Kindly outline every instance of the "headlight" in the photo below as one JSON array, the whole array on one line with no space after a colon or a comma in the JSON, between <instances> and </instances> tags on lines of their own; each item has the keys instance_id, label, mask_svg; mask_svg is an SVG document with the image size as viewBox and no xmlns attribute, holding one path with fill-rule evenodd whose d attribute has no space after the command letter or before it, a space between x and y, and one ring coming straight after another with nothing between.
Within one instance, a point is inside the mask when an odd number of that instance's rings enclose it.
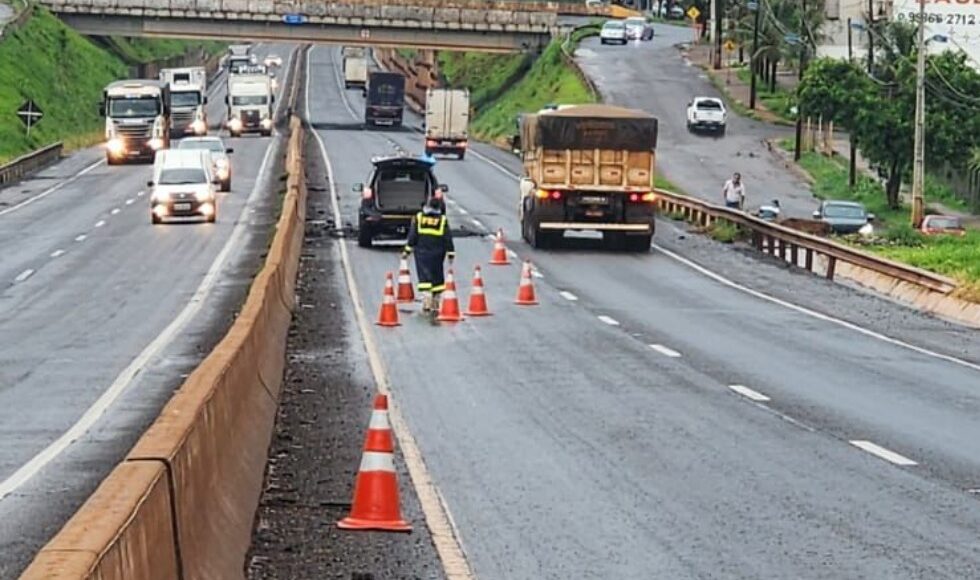
<instances>
[{"instance_id":1,"label":"headlight","mask_svg":"<svg viewBox=\"0 0 980 580\"><path fill-rule=\"evenodd\" d=\"M219 165L216 172L219 179L224 180L228 179L230 172L228 165L222 166Z\"/></svg>"},{"instance_id":2,"label":"headlight","mask_svg":"<svg viewBox=\"0 0 980 580\"><path fill-rule=\"evenodd\" d=\"M148 144L151 149L156 150L160 149L165 145L162 139L155 137L150 140Z\"/></svg>"},{"instance_id":3,"label":"headlight","mask_svg":"<svg viewBox=\"0 0 980 580\"><path fill-rule=\"evenodd\" d=\"M198 190L200 191L195 192L195 197L197 201L202 202L210 200L212 197L211 191Z\"/></svg>"},{"instance_id":4,"label":"headlight","mask_svg":"<svg viewBox=\"0 0 980 580\"><path fill-rule=\"evenodd\" d=\"M151 204L164 204L168 203L169 199L169 194L165 193L154 193L151 197Z\"/></svg>"},{"instance_id":5,"label":"headlight","mask_svg":"<svg viewBox=\"0 0 980 580\"><path fill-rule=\"evenodd\" d=\"M236 118L232 118L228 124L229 128L234 131L239 131L242 127L242 123L240 119Z\"/></svg>"},{"instance_id":6,"label":"headlight","mask_svg":"<svg viewBox=\"0 0 980 580\"><path fill-rule=\"evenodd\" d=\"M206 217L211 217L215 212L215 206L211 203L204 203L200 206L199 210L202 215Z\"/></svg>"},{"instance_id":7,"label":"headlight","mask_svg":"<svg viewBox=\"0 0 980 580\"><path fill-rule=\"evenodd\" d=\"M266 119L262 119L261 124L262 127L267 129L272 127L272 120L269 118L264 118Z\"/></svg>"},{"instance_id":8,"label":"headlight","mask_svg":"<svg viewBox=\"0 0 980 580\"><path fill-rule=\"evenodd\" d=\"M192 130L197 134L204 134L208 128L202 119L196 119L192 124Z\"/></svg>"},{"instance_id":9,"label":"headlight","mask_svg":"<svg viewBox=\"0 0 980 580\"><path fill-rule=\"evenodd\" d=\"M125 144L120 138L114 137L107 142L107 148L110 153L114 155L118 155L125 152Z\"/></svg>"}]
</instances>

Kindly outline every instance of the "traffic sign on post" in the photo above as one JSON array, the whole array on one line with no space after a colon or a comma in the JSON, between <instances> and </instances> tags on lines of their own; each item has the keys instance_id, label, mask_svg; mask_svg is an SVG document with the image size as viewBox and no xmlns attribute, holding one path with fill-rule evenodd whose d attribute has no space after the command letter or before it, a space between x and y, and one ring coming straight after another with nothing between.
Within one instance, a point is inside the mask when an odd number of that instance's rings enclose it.
<instances>
[{"instance_id":1,"label":"traffic sign on post","mask_svg":"<svg viewBox=\"0 0 980 580\"><path fill-rule=\"evenodd\" d=\"M687 16L693 20L697 20L701 13L695 6L691 6L688 10L686 14L687 14Z\"/></svg>"},{"instance_id":2,"label":"traffic sign on post","mask_svg":"<svg viewBox=\"0 0 980 580\"><path fill-rule=\"evenodd\" d=\"M730 39L725 42L724 47L726 51L730 52L734 51L737 47L736 43Z\"/></svg>"},{"instance_id":3,"label":"traffic sign on post","mask_svg":"<svg viewBox=\"0 0 980 580\"><path fill-rule=\"evenodd\" d=\"M43 112L33 101L29 99L17 109L17 115L27 128L27 134L29 137L32 126L38 123L43 117Z\"/></svg>"}]
</instances>

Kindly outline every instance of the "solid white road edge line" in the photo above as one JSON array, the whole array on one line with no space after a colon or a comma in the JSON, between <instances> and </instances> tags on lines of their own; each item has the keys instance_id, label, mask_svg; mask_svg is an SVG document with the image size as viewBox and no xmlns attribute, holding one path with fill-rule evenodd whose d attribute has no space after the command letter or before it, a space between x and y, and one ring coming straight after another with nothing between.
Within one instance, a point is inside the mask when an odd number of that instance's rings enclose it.
<instances>
[{"instance_id":1,"label":"solid white road edge line","mask_svg":"<svg viewBox=\"0 0 980 580\"><path fill-rule=\"evenodd\" d=\"M860 326L768 295L764 293L741 285L709 270L698 264L673 252L653 243L652 247L659 252L726 286L817 319L832 323L875 339L928 356L980 371L980 365L951 356L939 353L901 341Z\"/></svg>"},{"instance_id":2,"label":"solid white road edge line","mask_svg":"<svg viewBox=\"0 0 980 580\"><path fill-rule=\"evenodd\" d=\"M84 168L76 174L38 194L23 201L15 205L0 211L0 216L6 215L42 199L55 192L72 183L96 168L106 162L104 158Z\"/></svg>"},{"instance_id":3,"label":"solid white road edge line","mask_svg":"<svg viewBox=\"0 0 980 580\"><path fill-rule=\"evenodd\" d=\"M231 251L239 246L247 224L245 218L247 210L253 205L261 190L273 151L280 149L278 140L273 140L268 146L255 181L255 185L241 211L228 239L210 267L197 289L184 308L164 330L120 373L109 387L70 428L6 479L0 482L0 500L19 488L87 432L128 388L133 380L151 359L168 346L198 312L213 289Z\"/></svg>"},{"instance_id":4,"label":"solid white road edge line","mask_svg":"<svg viewBox=\"0 0 980 580\"><path fill-rule=\"evenodd\" d=\"M914 466L918 464L910 459L897 453L868 441L862 440L853 440L849 443L859 448L880 458L900 466Z\"/></svg>"},{"instance_id":5,"label":"solid white road edge line","mask_svg":"<svg viewBox=\"0 0 980 580\"><path fill-rule=\"evenodd\" d=\"M655 351L668 357L677 358L681 356L680 353L663 345L657 344L650 344L649 347Z\"/></svg>"},{"instance_id":6,"label":"solid white road edge line","mask_svg":"<svg viewBox=\"0 0 980 580\"><path fill-rule=\"evenodd\" d=\"M572 293L568 291L559 291L560 295L567 300L572 301L576 301L578 300L577 296Z\"/></svg>"},{"instance_id":7,"label":"solid white road edge line","mask_svg":"<svg viewBox=\"0 0 980 580\"><path fill-rule=\"evenodd\" d=\"M771 400L769 397L742 385L729 385L729 389L751 400L758 402L767 402Z\"/></svg>"},{"instance_id":8,"label":"solid white road edge line","mask_svg":"<svg viewBox=\"0 0 980 580\"><path fill-rule=\"evenodd\" d=\"M27 269L20 273L15 279L15 283L20 283L26 280L35 273L35 269Z\"/></svg>"},{"instance_id":9,"label":"solid white road edge line","mask_svg":"<svg viewBox=\"0 0 980 580\"><path fill-rule=\"evenodd\" d=\"M597 318L604 323L611 326L619 326L619 322L616 320L606 315L598 315Z\"/></svg>"},{"instance_id":10,"label":"solid white road edge line","mask_svg":"<svg viewBox=\"0 0 980 580\"><path fill-rule=\"evenodd\" d=\"M469 580L475 578L466 559L450 513L428 471L418 447L396 403L392 401L389 406L389 418L394 432L397 438L411 479L422 508L426 523L448 579L453 580ZM346 243L342 238L339 244L341 259L350 296L373 375L380 393L390 395L391 391L384 362L374 341L372 330L361 301ZM335 223L340 224L342 219L333 171L324 141L317 130L313 130L326 169ZM309 89L311 84L310 65L314 48L310 48L306 64L305 111L309 122L312 116L309 105ZM338 87L343 95L343 85L338 76Z\"/></svg>"}]
</instances>

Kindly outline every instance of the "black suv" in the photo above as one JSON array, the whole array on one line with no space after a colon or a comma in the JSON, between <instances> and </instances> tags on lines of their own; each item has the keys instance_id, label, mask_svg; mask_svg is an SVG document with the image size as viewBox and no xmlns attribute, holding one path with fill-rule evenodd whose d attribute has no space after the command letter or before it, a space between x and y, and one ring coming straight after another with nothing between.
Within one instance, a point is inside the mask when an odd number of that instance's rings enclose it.
<instances>
[{"instance_id":1,"label":"black suv","mask_svg":"<svg viewBox=\"0 0 980 580\"><path fill-rule=\"evenodd\" d=\"M411 220L422 208L430 197L442 198L448 190L448 186L438 184L432 169L435 161L426 157L393 156L372 159L374 167L366 184L359 183L353 186L353 191L362 195L359 212L358 241L360 247L371 247L375 239L381 237L395 238L406 237Z\"/></svg>"}]
</instances>

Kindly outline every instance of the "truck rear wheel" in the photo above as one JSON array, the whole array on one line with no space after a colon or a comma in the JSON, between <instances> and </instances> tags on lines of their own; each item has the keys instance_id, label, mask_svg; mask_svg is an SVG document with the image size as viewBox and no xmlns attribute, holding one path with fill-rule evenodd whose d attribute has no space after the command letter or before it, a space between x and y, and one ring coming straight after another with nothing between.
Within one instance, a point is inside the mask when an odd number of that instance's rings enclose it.
<instances>
[{"instance_id":1,"label":"truck rear wheel","mask_svg":"<svg viewBox=\"0 0 980 580\"><path fill-rule=\"evenodd\" d=\"M466 152L464 151L466 150L462 150L457 154L458 160L464 160Z\"/></svg>"}]
</instances>

